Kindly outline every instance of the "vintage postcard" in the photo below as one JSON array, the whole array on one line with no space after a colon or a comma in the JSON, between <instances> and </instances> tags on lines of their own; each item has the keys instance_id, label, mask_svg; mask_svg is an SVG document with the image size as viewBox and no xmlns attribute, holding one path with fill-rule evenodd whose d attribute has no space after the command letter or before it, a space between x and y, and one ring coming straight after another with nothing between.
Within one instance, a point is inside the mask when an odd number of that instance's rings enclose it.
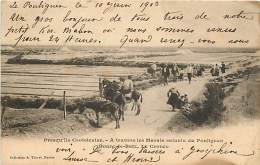
<instances>
[{"instance_id":1,"label":"vintage postcard","mask_svg":"<svg viewBox=\"0 0 260 165\"><path fill-rule=\"evenodd\" d=\"M2 0L1 6L1 164L6 165L125 165L260 165L260 28L260 1L187 1L155 0Z\"/></svg>"}]
</instances>

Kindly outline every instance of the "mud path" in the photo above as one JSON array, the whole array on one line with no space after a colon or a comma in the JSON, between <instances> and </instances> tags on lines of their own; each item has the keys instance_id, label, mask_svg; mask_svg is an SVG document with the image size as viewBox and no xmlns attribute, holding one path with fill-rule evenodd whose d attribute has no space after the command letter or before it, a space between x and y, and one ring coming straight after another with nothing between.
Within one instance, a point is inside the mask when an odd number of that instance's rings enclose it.
<instances>
[{"instance_id":1,"label":"mud path","mask_svg":"<svg viewBox=\"0 0 260 165\"><path fill-rule=\"evenodd\" d=\"M204 85L208 82L208 78L195 78L189 85L188 81L177 82L175 83L170 83L166 86L156 86L143 91L142 92L143 98L143 102L141 106L141 114L138 116L135 115L136 111L131 111L131 104L125 112L125 121L120 121L121 128L116 130L115 127L115 121L109 124L104 126L98 130L93 132L96 136L112 135L116 136L125 135L134 136L147 135L151 136L158 135L161 129L177 112L172 112L170 105L166 104L167 100L167 94L168 90L172 87L176 87L178 91L182 94L186 93L190 101L196 98L200 95L204 88Z\"/></svg>"}]
</instances>

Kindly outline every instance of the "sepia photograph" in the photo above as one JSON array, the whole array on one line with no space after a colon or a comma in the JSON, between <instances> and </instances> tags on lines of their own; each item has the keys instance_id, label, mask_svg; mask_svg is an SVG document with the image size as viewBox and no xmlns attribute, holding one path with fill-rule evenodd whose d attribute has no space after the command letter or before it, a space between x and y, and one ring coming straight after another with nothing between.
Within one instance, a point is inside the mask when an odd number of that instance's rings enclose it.
<instances>
[{"instance_id":1,"label":"sepia photograph","mask_svg":"<svg viewBox=\"0 0 260 165\"><path fill-rule=\"evenodd\" d=\"M1 1L1 30L2 34L1 51L1 159L2 165L57 164L135 164L218 165L257 165L260 161L260 102L260 49L259 2L219 1L206 2L198 1L102 1L98 2L90 0L82 1L29 1Z\"/></svg>"},{"instance_id":2,"label":"sepia photograph","mask_svg":"<svg viewBox=\"0 0 260 165\"><path fill-rule=\"evenodd\" d=\"M217 127L224 123L235 124L248 120L257 119L259 114L257 103L259 84L259 50L255 49L207 49L192 48L188 49L152 48L125 48L124 50L111 47L87 47L89 48L64 46L58 48L50 46L15 47L3 45L2 50L2 136L35 136L47 134L52 135L63 135L83 132L104 131L119 129L126 130L127 133L140 131L144 133L151 129L155 135L165 132L174 132L192 130L202 126Z\"/></svg>"}]
</instances>

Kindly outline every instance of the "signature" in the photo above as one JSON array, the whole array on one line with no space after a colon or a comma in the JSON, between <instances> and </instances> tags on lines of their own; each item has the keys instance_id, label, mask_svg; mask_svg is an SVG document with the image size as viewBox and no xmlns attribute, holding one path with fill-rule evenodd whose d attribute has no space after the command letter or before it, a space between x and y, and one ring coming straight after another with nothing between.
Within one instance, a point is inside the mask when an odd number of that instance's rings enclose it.
<instances>
[{"instance_id":1,"label":"signature","mask_svg":"<svg viewBox=\"0 0 260 165\"><path fill-rule=\"evenodd\" d=\"M84 157L75 156L75 151L74 151L70 153L70 155L62 159L70 162L84 162L82 161L89 162L99 162L95 160L92 160L88 159L90 158Z\"/></svg>"},{"instance_id":2,"label":"signature","mask_svg":"<svg viewBox=\"0 0 260 165\"><path fill-rule=\"evenodd\" d=\"M57 147L56 149L56 153L61 153L65 154L65 157L63 157L63 160L71 162L98 162L97 160L93 160L87 157L83 156L77 156L77 154L76 149L75 151L72 147L72 145L71 143L69 147ZM84 148L83 150L85 150Z\"/></svg>"},{"instance_id":3,"label":"signature","mask_svg":"<svg viewBox=\"0 0 260 165\"><path fill-rule=\"evenodd\" d=\"M255 151L253 151L250 153L242 153L236 149L228 149L232 144L231 142L229 146L227 142L226 142L221 145L221 146L217 148L213 148L211 144L211 147L209 148L199 148L195 146L190 147L188 154L184 155L182 159L184 160L192 156L193 155L198 154L200 155L200 159L204 159L205 158L211 154L228 155L246 156L253 156L255 153Z\"/></svg>"},{"instance_id":4,"label":"signature","mask_svg":"<svg viewBox=\"0 0 260 165\"><path fill-rule=\"evenodd\" d=\"M161 159L160 155L156 156L142 157L136 157L134 153L130 153L123 161L123 163L127 163L129 162L136 163L140 163L144 162L151 163L159 162Z\"/></svg>"},{"instance_id":5,"label":"signature","mask_svg":"<svg viewBox=\"0 0 260 165\"><path fill-rule=\"evenodd\" d=\"M126 163L147 163L145 164L160 162L164 154L166 154L166 150L161 148L150 148L149 145L143 145L136 147L131 148L127 148L123 145L117 145L110 148L103 148L98 145L93 146L93 148L89 150L85 149L86 148L82 149L82 153L78 150L73 149L72 144L66 148L56 148L56 153L60 153L64 154L62 159L66 161L73 162L90 162L94 163L99 161L93 159L92 155L97 155L97 154L101 156L103 161L111 163L115 162ZM232 148L232 142L229 143L225 142L215 148L212 144L208 147L203 148L199 146L192 145L192 146L186 149L180 149L175 151L175 154L184 154L181 157L182 160L185 160L193 156L195 156L201 159L204 159L210 155L242 156L245 157L256 155L254 150L245 154L237 149ZM108 155L103 153L110 153Z\"/></svg>"},{"instance_id":6,"label":"signature","mask_svg":"<svg viewBox=\"0 0 260 165\"><path fill-rule=\"evenodd\" d=\"M133 148L124 148L124 146L122 146L118 145L112 148L107 149L99 147L99 145L94 145L90 152L85 149L81 151L85 152L87 153L78 153L78 150L74 150L71 143L71 145L66 148L56 148L56 153L60 153L64 154L63 160L71 162L90 162L95 163L100 161L95 160L91 159L92 155L97 155L95 154L103 155L104 157L104 152L108 151L111 155L107 157L104 161L112 163L114 162L129 163L153 163L161 161L161 157L164 153L165 155L165 150L159 149L153 149L146 147L148 146L144 146ZM87 155L89 156L84 156Z\"/></svg>"}]
</instances>

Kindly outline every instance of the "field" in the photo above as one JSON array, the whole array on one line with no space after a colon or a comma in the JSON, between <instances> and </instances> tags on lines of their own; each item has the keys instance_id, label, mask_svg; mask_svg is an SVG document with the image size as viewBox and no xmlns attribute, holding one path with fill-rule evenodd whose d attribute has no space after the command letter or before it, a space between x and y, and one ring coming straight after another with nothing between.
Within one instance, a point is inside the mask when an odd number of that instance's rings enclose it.
<instances>
[{"instance_id":1,"label":"field","mask_svg":"<svg viewBox=\"0 0 260 165\"><path fill-rule=\"evenodd\" d=\"M63 91L66 91L68 97L83 97L97 95L99 90L98 86L99 78L116 79L118 80L120 76L135 75L141 74L145 72L145 68L135 68L113 67L99 66L95 67L91 66L57 65L25 65L5 64L2 67L2 95L23 96L36 96L44 97L48 96L55 97L60 97L63 95Z\"/></svg>"},{"instance_id":2,"label":"field","mask_svg":"<svg viewBox=\"0 0 260 165\"><path fill-rule=\"evenodd\" d=\"M105 78L118 81L121 76L133 75L138 79L135 83L144 95L143 111L138 119L134 116L134 112L130 111L126 112L127 121L122 127L121 131L127 131L129 127L136 128L136 123L139 123L140 131L150 130L146 133L156 134L163 130L175 131L177 129L183 130L183 127L193 128L195 124L184 119L181 113L172 113L166 102L167 99L166 94L170 87L175 86L182 94L186 93L189 97L189 101L198 101L201 97L205 89L205 85L214 78L209 73L209 67L215 64L219 64L223 61L227 64L228 72L223 76L224 80L218 82L221 83L231 84L231 88L242 81L241 76L238 72L244 73L242 77L246 75L246 68L251 67L259 66L259 52L206 52L186 50L161 50L151 51L147 50L143 51L139 49L135 50L104 50L100 49L94 50L75 50L67 48L59 50L34 49L31 51L20 49L6 51L1 57L2 80L1 83L1 96L9 96L10 98L29 99L41 98L48 99L53 98L62 100L64 90L68 99L86 98L98 95L99 88L98 86L99 78ZM70 112L66 121L63 120L63 112L57 109L46 109L40 110L36 108L16 109L7 107L4 123L3 136L9 136L24 135L31 136L41 134L53 134L58 133L59 135L70 134L76 134L81 131L94 130L93 125L96 121L94 112L88 109L82 114L78 112ZM185 81L176 83L172 82L168 85L162 87L160 80L149 77L146 72L146 65L153 62L161 63L177 63L186 65L190 63L208 66L205 77L197 78L193 78L191 86ZM7 60L21 54L22 51L23 58L28 61L37 59L38 64L6 64ZM76 58L79 62L99 56L101 60L97 67L93 64L97 61L93 61L92 65L73 65L69 62ZM114 122L111 122L109 114L101 115L102 125L114 133ZM39 64L45 60L49 60L52 64ZM137 64L146 64L141 67L134 66ZM101 66L104 60L108 66ZM180 123L184 123L188 124L182 127ZM63 64L65 59L67 65ZM131 64L131 68L130 66L124 64Z\"/></svg>"}]
</instances>

